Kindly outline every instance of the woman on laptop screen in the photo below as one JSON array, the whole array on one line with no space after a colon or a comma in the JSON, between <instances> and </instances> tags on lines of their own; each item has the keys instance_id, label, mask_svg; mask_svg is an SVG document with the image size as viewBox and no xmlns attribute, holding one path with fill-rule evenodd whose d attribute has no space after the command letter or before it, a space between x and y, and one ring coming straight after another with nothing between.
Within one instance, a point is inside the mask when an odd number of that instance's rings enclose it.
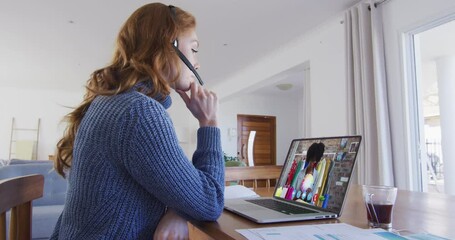
<instances>
[{"instance_id":1,"label":"woman on laptop screen","mask_svg":"<svg viewBox=\"0 0 455 240\"><path fill-rule=\"evenodd\" d=\"M313 199L313 191L315 183L315 179L318 175L318 170L316 167L320 161L324 153L325 147L324 143L313 143L309 148L307 152L307 156L306 167L304 171L305 175L300 185L301 194L300 199L306 202L310 203L314 203Z\"/></svg>"}]
</instances>

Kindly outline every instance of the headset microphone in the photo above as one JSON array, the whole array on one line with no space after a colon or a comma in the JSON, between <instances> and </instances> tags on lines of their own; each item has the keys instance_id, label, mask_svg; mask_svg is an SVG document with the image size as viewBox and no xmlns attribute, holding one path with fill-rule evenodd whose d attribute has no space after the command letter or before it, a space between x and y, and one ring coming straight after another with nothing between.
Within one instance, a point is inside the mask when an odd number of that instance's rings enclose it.
<instances>
[{"instance_id":1,"label":"headset microphone","mask_svg":"<svg viewBox=\"0 0 455 240\"><path fill-rule=\"evenodd\" d=\"M201 86L205 85L204 84L204 83L194 67L193 66L180 50L178 48L178 42L176 39L173 44L173 46L179 57L185 64L193 73L197 79Z\"/></svg>"}]
</instances>

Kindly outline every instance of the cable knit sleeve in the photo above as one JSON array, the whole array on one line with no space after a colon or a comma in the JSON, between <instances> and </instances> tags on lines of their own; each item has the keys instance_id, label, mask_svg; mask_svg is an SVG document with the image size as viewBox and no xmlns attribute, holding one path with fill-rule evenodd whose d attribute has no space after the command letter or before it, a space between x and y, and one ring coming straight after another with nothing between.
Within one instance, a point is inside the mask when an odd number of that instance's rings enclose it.
<instances>
[{"instance_id":1,"label":"cable knit sleeve","mask_svg":"<svg viewBox=\"0 0 455 240\"><path fill-rule=\"evenodd\" d=\"M179 145L176 134L171 121L165 109L156 101L149 99L145 100L141 99L135 102L130 110L125 116L124 123L125 129L122 146L125 146L123 160L127 170L131 176L151 194L164 204L176 210L197 220L208 221L215 221L221 214L224 204L224 172L223 159L220 138L220 130L215 127L204 127L199 129L197 135L197 148L193 156L193 165L188 159Z\"/></svg>"}]
</instances>

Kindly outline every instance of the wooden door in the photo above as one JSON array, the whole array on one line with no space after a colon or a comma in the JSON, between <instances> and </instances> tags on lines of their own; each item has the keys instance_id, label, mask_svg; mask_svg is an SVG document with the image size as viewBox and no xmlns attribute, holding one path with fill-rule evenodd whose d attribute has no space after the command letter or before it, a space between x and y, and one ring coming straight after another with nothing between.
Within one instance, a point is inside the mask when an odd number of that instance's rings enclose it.
<instances>
[{"instance_id":1,"label":"wooden door","mask_svg":"<svg viewBox=\"0 0 455 240\"><path fill-rule=\"evenodd\" d=\"M256 131L256 134L253 149L254 166L269 165L276 165L276 116L241 115L237 115L238 146L237 149L239 157L248 164L247 152L246 152L250 131Z\"/></svg>"}]
</instances>

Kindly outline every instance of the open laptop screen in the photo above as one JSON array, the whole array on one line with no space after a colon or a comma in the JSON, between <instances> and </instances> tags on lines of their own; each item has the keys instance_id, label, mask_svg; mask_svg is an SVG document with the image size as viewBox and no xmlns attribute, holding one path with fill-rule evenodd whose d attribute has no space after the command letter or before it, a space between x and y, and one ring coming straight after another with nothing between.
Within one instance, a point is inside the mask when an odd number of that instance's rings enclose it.
<instances>
[{"instance_id":1,"label":"open laptop screen","mask_svg":"<svg viewBox=\"0 0 455 240\"><path fill-rule=\"evenodd\" d=\"M332 212L340 213L341 209L346 194L358 151L361 138L360 136L346 136L342 137L338 137L307 139L297 139L292 141L282 173L275 189L274 196L283 199L300 202L324 208Z\"/></svg>"}]
</instances>

